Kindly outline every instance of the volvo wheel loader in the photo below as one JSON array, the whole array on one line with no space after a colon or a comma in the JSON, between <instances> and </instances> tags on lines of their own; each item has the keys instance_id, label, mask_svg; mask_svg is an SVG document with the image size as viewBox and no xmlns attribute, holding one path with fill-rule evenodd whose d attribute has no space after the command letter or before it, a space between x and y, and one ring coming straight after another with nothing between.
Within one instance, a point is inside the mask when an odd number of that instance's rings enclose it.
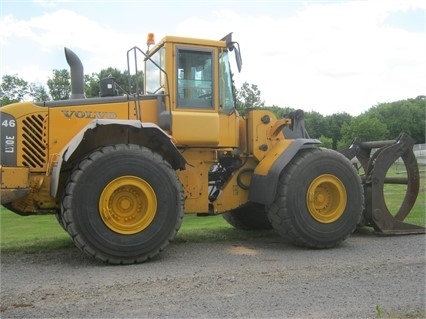
<instances>
[{"instance_id":1,"label":"volvo wheel loader","mask_svg":"<svg viewBox=\"0 0 426 319\"><path fill-rule=\"evenodd\" d=\"M372 226L378 232L392 234L424 232L424 228L403 223L415 201L419 187L419 175L412 149L413 141L403 133L397 140L371 142L355 139L353 145L341 152L321 148L319 140L310 138L305 128L301 110L280 119L265 109L249 109L246 114L240 116L235 107L230 59L232 55L239 72L242 64L240 48L230 34L219 40L210 40L168 36L153 46L150 35L147 50L134 47L127 51L128 74L143 74L143 80L131 84L124 94L112 76L101 80L99 98L84 98L84 67L76 53L65 47L65 56L71 72L71 95L69 100L38 102L22 102L1 107L1 204L14 213L25 215L53 213L79 249L99 260L114 264L142 263L158 254L175 238L185 214L214 215L221 214L233 226L243 229L274 229L294 245L316 248L331 248L342 242L360 225ZM390 214L382 197L388 167L399 157L404 159L409 177L401 182L408 185L403 207L396 217ZM350 160L357 157L365 170L362 177Z\"/></svg>"}]
</instances>

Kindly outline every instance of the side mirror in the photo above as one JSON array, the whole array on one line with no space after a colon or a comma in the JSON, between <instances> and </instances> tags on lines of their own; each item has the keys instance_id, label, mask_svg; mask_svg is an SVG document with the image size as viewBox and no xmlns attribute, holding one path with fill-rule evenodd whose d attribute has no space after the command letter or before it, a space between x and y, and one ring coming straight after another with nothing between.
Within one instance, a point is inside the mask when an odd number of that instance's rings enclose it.
<instances>
[{"instance_id":1,"label":"side mirror","mask_svg":"<svg viewBox=\"0 0 426 319\"><path fill-rule=\"evenodd\" d=\"M231 32L221 39L221 41L226 41L226 44L229 51L235 51L235 55L238 71L241 72L242 66L242 61L239 44L238 42L233 42L232 39L232 32Z\"/></svg>"},{"instance_id":2,"label":"side mirror","mask_svg":"<svg viewBox=\"0 0 426 319\"><path fill-rule=\"evenodd\" d=\"M242 66L242 60L239 45L237 42L235 42L233 47L234 49L235 55L238 71L241 72ZM236 44L238 47L238 48L234 45Z\"/></svg>"}]
</instances>

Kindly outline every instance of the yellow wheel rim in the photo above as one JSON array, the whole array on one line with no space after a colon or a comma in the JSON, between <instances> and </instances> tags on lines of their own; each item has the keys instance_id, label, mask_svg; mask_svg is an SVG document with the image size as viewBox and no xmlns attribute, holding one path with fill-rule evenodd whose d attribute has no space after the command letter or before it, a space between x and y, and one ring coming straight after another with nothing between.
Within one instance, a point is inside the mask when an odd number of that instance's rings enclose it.
<instances>
[{"instance_id":1,"label":"yellow wheel rim","mask_svg":"<svg viewBox=\"0 0 426 319\"><path fill-rule=\"evenodd\" d=\"M134 234L143 230L149 226L154 219L157 209L157 198L155 193L151 186L143 179L133 176L122 176L111 181L104 189L100 197L99 204L99 209L101 217L106 226L116 233L123 234Z\"/></svg>"},{"instance_id":2,"label":"yellow wheel rim","mask_svg":"<svg viewBox=\"0 0 426 319\"><path fill-rule=\"evenodd\" d=\"M339 219L345 210L347 203L347 195L345 187L341 181L334 175L325 174L319 176L313 180L308 189L306 200L308 211L315 220L321 223L331 223Z\"/></svg>"}]
</instances>

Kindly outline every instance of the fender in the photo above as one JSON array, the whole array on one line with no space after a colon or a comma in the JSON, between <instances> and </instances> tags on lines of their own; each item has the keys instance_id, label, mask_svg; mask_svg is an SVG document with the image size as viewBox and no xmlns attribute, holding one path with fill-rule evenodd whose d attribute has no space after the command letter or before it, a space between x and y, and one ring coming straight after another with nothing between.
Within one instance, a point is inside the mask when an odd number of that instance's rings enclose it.
<instances>
[{"instance_id":1,"label":"fender","mask_svg":"<svg viewBox=\"0 0 426 319\"><path fill-rule=\"evenodd\" d=\"M88 130L91 130L101 125L115 125L130 126L141 129L146 129L155 131L156 137L165 145L172 160L171 166L175 169L185 169L186 161L171 139L173 138L169 135L157 125L153 123L143 123L137 120L98 119L92 121L88 124L62 149L57 158L57 162L52 166L51 186L50 190L51 196L55 198L58 190L59 181L62 163L68 161L71 156L76 150L82 141L85 134Z\"/></svg>"},{"instance_id":2,"label":"fender","mask_svg":"<svg viewBox=\"0 0 426 319\"><path fill-rule=\"evenodd\" d=\"M284 167L287 165L300 149L309 147L313 147L314 144L321 144L321 141L314 139L301 139L289 140L280 140L260 162L256 167L252 176L249 191L249 200L258 203L268 205L272 203L276 194L279 176Z\"/></svg>"}]
</instances>

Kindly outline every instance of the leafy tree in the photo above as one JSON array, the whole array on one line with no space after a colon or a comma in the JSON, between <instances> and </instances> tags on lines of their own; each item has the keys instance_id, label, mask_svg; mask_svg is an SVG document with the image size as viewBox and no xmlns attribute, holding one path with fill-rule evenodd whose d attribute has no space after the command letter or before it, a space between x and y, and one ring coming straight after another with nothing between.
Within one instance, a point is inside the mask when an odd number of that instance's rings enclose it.
<instances>
[{"instance_id":1,"label":"leafy tree","mask_svg":"<svg viewBox=\"0 0 426 319\"><path fill-rule=\"evenodd\" d=\"M355 137L359 137L363 138L367 140L384 140L388 135L388 130L386 124L376 118L371 118L365 115L361 115L352 119L350 123L344 123L341 130L342 138L338 144L339 149L348 147L351 143Z\"/></svg>"},{"instance_id":2,"label":"leafy tree","mask_svg":"<svg viewBox=\"0 0 426 319\"><path fill-rule=\"evenodd\" d=\"M71 91L70 75L69 71L65 69L59 70L54 69L53 72L53 78L47 80L47 84L52 100L65 100L69 99Z\"/></svg>"},{"instance_id":3,"label":"leafy tree","mask_svg":"<svg viewBox=\"0 0 426 319\"><path fill-rule=\"evenodd\" d=\"M3 106L9 104L18 102L23 101L25 97L29 94L29 89L28 82L19 77L16 73L15 75L3 75L1 84L0 89L0 105Z\"/></svg>"},{"instance_id":4,"label":"leafy tree","mask_svg":"<svg viewBox=\"0 0 426 319\"><path fill-rule=\"evenodd\" d=\"M93 73L90 75L85 74L84 76L84 80L85 84L84 86L85 96L88 98L95 97L99 97L99 93L100 89L99 84L99 77L97 73Z\"/></svg>"},{"instance_id":5,"label":"leafy tree","mask_svg":"<svg viewBox=\"0 0 426 319\"><path fill-rule=\"evenodd\" d=\"M323 147L331 149L333 144L333 140L332 138L326 137L323 135L322 134L319 138L320 141L322 142L321 147Z\"/></svg>"},{"instance_id":6,"label":"leafy tree","mask_svg":"<svg viewBox=\"0 0 426 319\"><path fill-rule=\"evenodd\" d=\"M305 115L305 125L308 133L311 138L319 138L320 136L324 136L329 137L327 134L328 127L326 118L321 114L320 113L315 111L310 111L312 112L306 112Z\"/></svg>"},{"instance_id":7,"label":"leafy tree","mask_svg":"<svg viewBox=\"0 0 426 319\"><path fill-rule=\"evenodd\" d=\"M288 107L279 107L274 105L272 106L266 106L263 108L267 109L272 112L278 117L276 118L282 118L286 115L290 114L290 113L295 111L295 109Z\"/></svg>"},{"instance_id":8,"label":"leafy tree","mask_svg":"<svg viewBox=\"0 0 426 319\"><path fill-rule=\"evenodd\" d=\"M38 102L49 101L50 99L50 97L46 89L43 85L39 84L31 83L29 85L29 89L30 93L29 94L32 98L34 102Z\"/></svg>"},{"instance_id":9,"label":"leafy tree","mask_svg":"<svg viewBox=\"0 0 426 319\"><path fill-rule=\"evenodd\" d=\"M415 139L417 143L425 143L425 114L426 106L424 97L418 96L417 98L398 101L387 103L383 103L369 109L365 114L367 116L379 119L381 122L386 123L389 133L386 139L395 139L401 132L405 132Z\"/></svg>"},{"instance_id":10,"label":"leafy tree","mask_svg":"<svg viewBox=\"0 0 426 319\"><path fill-rule=\"evenodd\" d=\"M246 109L256 107L263 107L265 102L260 99L261 92L257 85L244 82L239 90L237 90L236 99L237 110L244 115Z\"/></svg>"},{"instance_id":11,"label":"leafy tree","mask_svg":"<svg viewBox=\"0 0 426 319\"><path fill-rule=\"evenodd\" d=\"M346 113L337 113L326 117L326 121L328 122L327 129L325 133L325 137L331 138L332 142L330 148L335 149L337 149L337 145L339 141L342 138L341 129L344 124L348 124L352 121L352 117L350 114Z\"/></svg>"}]
</instances>

